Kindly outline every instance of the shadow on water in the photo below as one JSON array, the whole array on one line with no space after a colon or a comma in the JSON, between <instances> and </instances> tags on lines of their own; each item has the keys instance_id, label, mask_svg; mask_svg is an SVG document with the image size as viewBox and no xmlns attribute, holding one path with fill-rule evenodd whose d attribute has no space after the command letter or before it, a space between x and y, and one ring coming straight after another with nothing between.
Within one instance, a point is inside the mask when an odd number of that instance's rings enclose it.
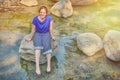
<instances>
[{"instance_id":1,"label":"shadow on water","mask_svg":"<svg viewBox=\"0 0 120 80\"><path fill-rule=\"evenodd\" d=\"M56 40L58 45L58 49L56 55L55 56L58 62L57 64L56 73L58 80L62 80L65 74L65 69L64 65L65 61L65 55L66 53L65 46L68 46L68 43L71 43L71 41L69 37L67 38L68 37L64 37L60 39L58 39Z\"/></svg>"},{"instance_id":2,"label":"shadow on water","mask_svg":"<svg viewBox=\"0 0 120 80\"><path fill-rule=\"evenodd\" d=\"M66 53L64 46L64 41L63 43L62 39L58 39L60 40L56 40L58 44L58 49L55 56L58 62L57 65L56 70L56 74L59 80L62 78L63 78L64 74L64 70L65 72L64 67L65 57L65 53Z\"/></svg>"}]
</instances>

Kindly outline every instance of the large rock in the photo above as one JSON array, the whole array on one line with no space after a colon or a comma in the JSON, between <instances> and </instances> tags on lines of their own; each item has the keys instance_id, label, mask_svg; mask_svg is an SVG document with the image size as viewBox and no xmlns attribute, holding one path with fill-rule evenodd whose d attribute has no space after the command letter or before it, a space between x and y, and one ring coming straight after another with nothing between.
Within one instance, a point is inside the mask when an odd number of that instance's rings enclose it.
<instances>
[{"instance_id":1,"label":"large rock","mask_svg":"<svg viewBox=\"0 0 120 80\"><path fill-rule=\"evenodd\" d=\"M83 54L84 52L87 56L91 56L95 54L95 53L103 48L103 43L100 37L99 38L96 34L92 33L82 33L78 35L77 38L77 45L79 49L83 51Z\"/></svg>"},{"instance_id":2,"label":"large rock","mask_svg":"<svg viewBox=\"0 0 120 80\"><path fill-rule=\"evenodd\" d=\"M87 5L97 2L99 0L70 0L73 6L74 5ZM56 2L57 1L61 1L59 0L51 0Z\"/></svg>"},{"instance_id":3,"label":"large rock","mask_svg":"<svg viewBox=\"0 0 120 80\"><path fill-rule=\"evenodd\" d=\"M38 1L36 0L21 0L21 2L20 3L25 5L28 6L33 6L38 5Z\"/></svg>"},{"instance_id":4,"label":"large rock","mask_svg":"<svg viewBox=\"0 0 120 80\"><path fill-rule=\"evenodd\" d=\"M108 58L114 61L120 61L120 36L119 38L120 34L120 31L111 30L107 32L104 38L104 47L106 55Z\"/></svg>"},{"instance_id":5,"label":"large rock","mask_svg":"<svg viewBox=\"0 0 120 80\"><path fill-rule=\"evenodd\" d=\"M34 50L33 41L28 42L24 40L26 39L25 38L29 36L30 35L26 35L22 41L20 46L19 51L21 58L22 58L29 61L35 61L35 56L34 58L35 55ZM57 44L55 41L53 41L51 42L53 51L52 56L54 56L56 54ZM41 53L40 60L40 64L42 64L46 62L46 56Z\"/></svg>"},{"instance_id":6,"label":"large rock","mask_svg":"<svg viewBox=\"0 0 120 80\"><path fill-rule=\"evenodd\" d=\"M66 18L72 15L73 11L73 10L70 0L62 0L58 2L51 8L51 13L59 17L63 17Z\"/></svg>"}]
</instances>

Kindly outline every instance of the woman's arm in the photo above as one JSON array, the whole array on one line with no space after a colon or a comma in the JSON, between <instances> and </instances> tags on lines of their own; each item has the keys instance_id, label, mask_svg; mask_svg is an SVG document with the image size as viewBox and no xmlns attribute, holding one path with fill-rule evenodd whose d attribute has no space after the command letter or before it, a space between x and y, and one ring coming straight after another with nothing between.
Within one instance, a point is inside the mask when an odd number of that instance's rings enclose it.
<instances>
[{"instance_id":1,"label":"woman's arm","mask_svg":"<svg viewBox=\"0 0 120 80\"><path fill-rule=\"evenodd\" d=\"M24 40L28 41L31 41L33 37L36 30L35 25L32 24L32 27L31 32L29 37Z\"/></svg>"},{"instance_id":2,"label":"woman's arm","mask_svg":"<svg viewBox=\"0 0 120 80\"><path fill-rule=\"evenodd\" d=\"M32 29L30 35L30 36L31 41L33 37L36 30L35 25L32 24Z\"/></svg>"},{"instance_id":3,"label":"woman's arm","mask_svg":"<svg viewBox=\"0 0 120 80\"><path fill-rule=\"evenodd\" d=\"M53 33L53 21L51 21L50 24L50 34L52 39L55 40Z\"/></svg>"}]
</instances>

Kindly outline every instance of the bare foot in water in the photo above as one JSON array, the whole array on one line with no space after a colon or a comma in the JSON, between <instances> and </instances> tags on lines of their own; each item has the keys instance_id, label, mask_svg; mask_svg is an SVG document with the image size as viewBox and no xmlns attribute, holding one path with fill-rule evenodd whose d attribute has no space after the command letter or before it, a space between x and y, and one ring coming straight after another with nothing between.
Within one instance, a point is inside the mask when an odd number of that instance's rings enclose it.
<instances>
[{"instance_id":1,"label":"bare foot in water","mask_svg":"<svg viewBox=\"0 0 120 80\"><path fill-rule=\"evenodd\" d=\"M48 66L46 71L49 72L47 73L51 72L51 68L49 67Z\"/></svg>"},{"instance_id":2,"label":"bare foot in water","mask_svg":"<svg viewBox=\"0 0 120 80\"><path fill-rule=\"evenodd\" d=\"M36 73L39 77L41 74L40 70L36 70Z\"/></svg>"}]
</instances>

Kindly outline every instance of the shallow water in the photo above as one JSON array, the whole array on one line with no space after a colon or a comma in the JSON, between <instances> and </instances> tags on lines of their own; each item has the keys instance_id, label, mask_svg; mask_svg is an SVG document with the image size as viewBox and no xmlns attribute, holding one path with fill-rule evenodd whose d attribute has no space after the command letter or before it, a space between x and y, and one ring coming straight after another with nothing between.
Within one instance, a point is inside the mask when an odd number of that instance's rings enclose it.
<instances>
[{"instance_id":1,"label":"shallow water","mask_svg":"<svg viewBox=\"0 0 120 80\"><path fill-rule=\"evenodd\" d=\"M100 1L96 3L91 5L85 6L73 6L74 11L72 16L68 18L59 18L53 15L52 15L54 22L54 29L58 31L59 35L55 36L58 37L62 35L69 35L74 31L81 30L85 32L91 32L95 33L102 38L103 38L107 31L112 29L120 31L120 0L98 0ZM19 11L12 11L0 12L0 31L7 31L5 30L14 31L18 31L22 33L27 34L31 31L31 21L34 16L38 14L37 11L37 10L39 6L29 7L28 7L21 5L23 8L23 10ZM59 54L55 56L58 58L58 67L60 67L61 68L56 68L58 71L58 77L62 78L64 76L64 64L63 66L64 58L64 54L60 54L59 52L64 53L65 53L64 47L65 46L61 45L58 52ZM9 46L5 48L2 45L6 42L0 40L0 53L5 53L12 52L12 51L17 53L20 44L20 40L19 39L18 43L13 43L17 45L13 46ZM48 0L48 3L50 4L45 3L48 7L50 9L54 3ZM43 3L39 3L40 5ZM63 42L60 43L63 44ZM59 40L58 43L60 42ZM117 67L116 69L118 69ZM63 71L61 71L62 69Z\"/></svg>"}]
</instances>

